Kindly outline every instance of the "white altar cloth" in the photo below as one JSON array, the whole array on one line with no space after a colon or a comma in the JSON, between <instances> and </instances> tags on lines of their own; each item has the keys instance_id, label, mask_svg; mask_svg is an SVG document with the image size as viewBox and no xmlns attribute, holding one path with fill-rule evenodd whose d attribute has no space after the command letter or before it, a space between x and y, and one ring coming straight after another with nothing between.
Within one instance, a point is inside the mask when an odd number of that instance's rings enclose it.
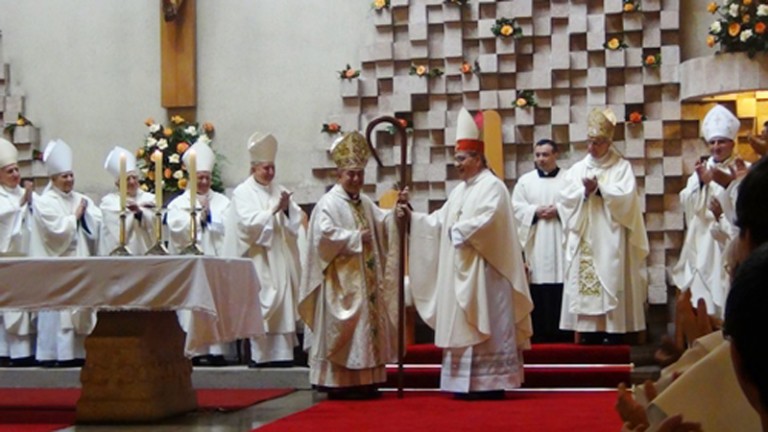
<instances>
[{"instance_id":1,"label":"white altar cloth","mask_svg":"<svg viewBox=\"0 0 768 432\"><path fill-rule=\"evenodd\" d=\"M258 336L264 333L259 297L260 287L253 263L248 259L201 256L139 256L131 257L42 258L0 258L0 311L81 310L106 311L137 310L141 311L188 310L193 313L185 343L185 350L188 356L197 349L211 344Z\"/></svg>"}]
</instances>

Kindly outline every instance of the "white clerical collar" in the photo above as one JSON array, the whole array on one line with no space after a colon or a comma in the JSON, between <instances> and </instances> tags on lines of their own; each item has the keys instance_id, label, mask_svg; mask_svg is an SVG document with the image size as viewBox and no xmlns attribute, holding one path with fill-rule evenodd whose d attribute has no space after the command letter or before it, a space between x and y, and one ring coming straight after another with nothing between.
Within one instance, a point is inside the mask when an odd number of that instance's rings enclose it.
<instances>
[{"instance_id":1,"label":"white clerical collar","mask_svg":"<svg viewBox=\"0 0 768 432\"><path fill-rule=\"evenodd\" d=\"M271 183L270 183L266 185L262 184L256 180L253 176L251 176L251 180L252 180L255 187L261 189L265 191L270 191L271 189Z\"/></svg>"},{"instance_id":2,"label":"white clerical collar","mask_svg":"<svg viewBox=\"0 0 768 432\"><path fill-rule=\"evenodd\" d=\"M51 184L51 190L58 195L65 198L69 198L73 196L73 191L67 192L65 192L61 190L57 187L55 185Z\"/></svg>"}]
</instances>

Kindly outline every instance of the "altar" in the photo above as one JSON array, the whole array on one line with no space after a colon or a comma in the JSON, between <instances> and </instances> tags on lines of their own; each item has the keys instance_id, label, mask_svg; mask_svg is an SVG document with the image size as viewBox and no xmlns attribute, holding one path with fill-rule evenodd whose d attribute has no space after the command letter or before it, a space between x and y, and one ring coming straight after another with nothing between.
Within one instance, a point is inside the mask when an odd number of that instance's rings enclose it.
<instances>
[{"instance_id":1,"label":"altar","mask_svg":"<svg viewBox=\"0 0 768 432\"><path fill-rule=\"evenodd\" d=\"M250 260L199 256L142 256L134 257L44 258L0 258L0 311L81 310L99 313L95 330L85 340L86 360L81 372L82 395L77 405L77 422L148 422L195 409L196 401L191 382L192 367L189 358L197 347L261 335L264 331L260 307L258 278ZM188 333L182 331L176 316L177 309L191 311Z\"/></svg>"}]
</instances>

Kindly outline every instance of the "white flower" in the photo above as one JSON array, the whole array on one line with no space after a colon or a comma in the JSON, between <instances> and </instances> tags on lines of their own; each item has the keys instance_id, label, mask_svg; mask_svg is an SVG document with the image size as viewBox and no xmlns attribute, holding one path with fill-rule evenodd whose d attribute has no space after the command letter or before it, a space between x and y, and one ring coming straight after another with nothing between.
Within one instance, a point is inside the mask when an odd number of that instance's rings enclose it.
<instances>
[{"instance_id":1,"label":"white flower","mask_svg":"<svg viewBox=\"0 0 768 432\"><path fill-rule=\"evenodd\" d=\"M185 133L191 135L193 135L197 133L197 130L195 126L189 126L185 129Z\"/></svg>"},{"instance_id":2,"label":"white flower","mask_svg":"<svg viewBox=\"0 0 768 432\"><path fill-rule=\"evenodd\" d=\"M157 145L160 150L163 150L167 148L168 146L167 140L166 139L162 139L158 141Z\"/></svg>"},{"instance_id":3,"label":"white flower","mask_svg":"<svg viewBox=\"0 0 768 432\"><path fill-rule=\"evenodd\" d=\"M768 16L768 5L764 4L760 4L757 8L757 15L760 16Z\"/></svg>"},{"instance_id":4,"label":"white flower","mask_svg":"<svg viewBox=\"0 0 768 432\"><path fill-rule=\"evenodd\" d=\"M178 154L174 154L169 157L169 163L173 163L175 164L180 162L180 157Z\"/></svg>"},{"instance_id":5,"label":"white flower","mask_svg":"<svg viewBox=\"0 0 768 432\"><path fill-rule=\"evenodd\" d=\"M739 15L739 13L740 5L735 3L729 6L729 14L733 17L738 17Z\"/></svg>"},{"instance_id":6,"label":"white flower","mask_svg":"<svg viewBox=\"0 0 768 432\"><path fill-rule=\"evenodd\" d=\"M197 140L195 143L200 143L209 144L211 143L211 139L206 135L208 134L202 134Z\"/></svg>"},{"instance_id":7,"label":"white flower","mask_svg":"<svg viewBox=\"0 0 768 432\"><path fill-rule=\"evenodd\" d=\"M149 126L149 129L150 133L154 133L158 132L161 128L160 124L154 123L153 124Z\"/></svg>"},{"instance_id":8,"label":"white flower","mask_svg":"<svg viewBox=\"0 0 768 432\"><path fill-rule=\"evenodd\" d=\"M740 39L742 42L746 42L753 34L752 30L748 29L743 31L742 31L740 35Z\"/></svg>"},{"instance_id":9,"label":"white flower","mask_svg":"<svg viewBox=\"0 0 768 432\"><path fill-rule=\"evenodd\" d=\"M143 168L140 170L142 174L142 176L146 176L148 174L149 170L148 168Z\"/></svg>"},{"instance_id":10,"label":"white flower","mask_svg":"<svg viewBox=\"0 0 768 432\"><path fill-rule=\"evenodd\" d=\"M182 170L178 170L173 173L173 177L178 180L183 178L184 176L184 174Z\"/></svg>"},{"instance_id":11,"label":"white flower","mask_svg":"<svg viewBox=\"0 0 768 432\"><path fill-rule=\"evenodd\" d=\"M710 32L714 34L719 34L722 30L721 24L720 21L716 21L712 23L710 27Z\"/></svg>"},{"instance_id":12,"label":"white flower","mask_svg":"<svg viewBox=\"0 0 768 432\"><path fill-rule=\"evenodd\" d=\"M150 149L157 144L157 140L151 136L147 138L146 143L146 147Z\"/></svg>"}]
</instances>

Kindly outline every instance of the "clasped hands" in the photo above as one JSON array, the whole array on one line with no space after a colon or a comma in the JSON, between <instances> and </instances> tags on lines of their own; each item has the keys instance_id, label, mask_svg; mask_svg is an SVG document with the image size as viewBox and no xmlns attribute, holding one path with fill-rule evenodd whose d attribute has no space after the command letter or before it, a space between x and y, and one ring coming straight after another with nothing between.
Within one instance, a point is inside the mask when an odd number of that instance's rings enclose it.
<instances>
[{"instance_id":1,"label":"clasped hands","mask_svg":"<svg viewBox=\"0 0 768 432\"><path fill-rule=\"evenodd\" d=\"M700 160L696 162L694 169L699 179L702 184L707 184L713 181L722 187L727 188L735 179L740 178L746 174L747 168L744 160L740 158L736 158L733 165L728 167L728 172L718 168L711 168L706 165L706 162Z\"/></svg>"}]
</instances>

